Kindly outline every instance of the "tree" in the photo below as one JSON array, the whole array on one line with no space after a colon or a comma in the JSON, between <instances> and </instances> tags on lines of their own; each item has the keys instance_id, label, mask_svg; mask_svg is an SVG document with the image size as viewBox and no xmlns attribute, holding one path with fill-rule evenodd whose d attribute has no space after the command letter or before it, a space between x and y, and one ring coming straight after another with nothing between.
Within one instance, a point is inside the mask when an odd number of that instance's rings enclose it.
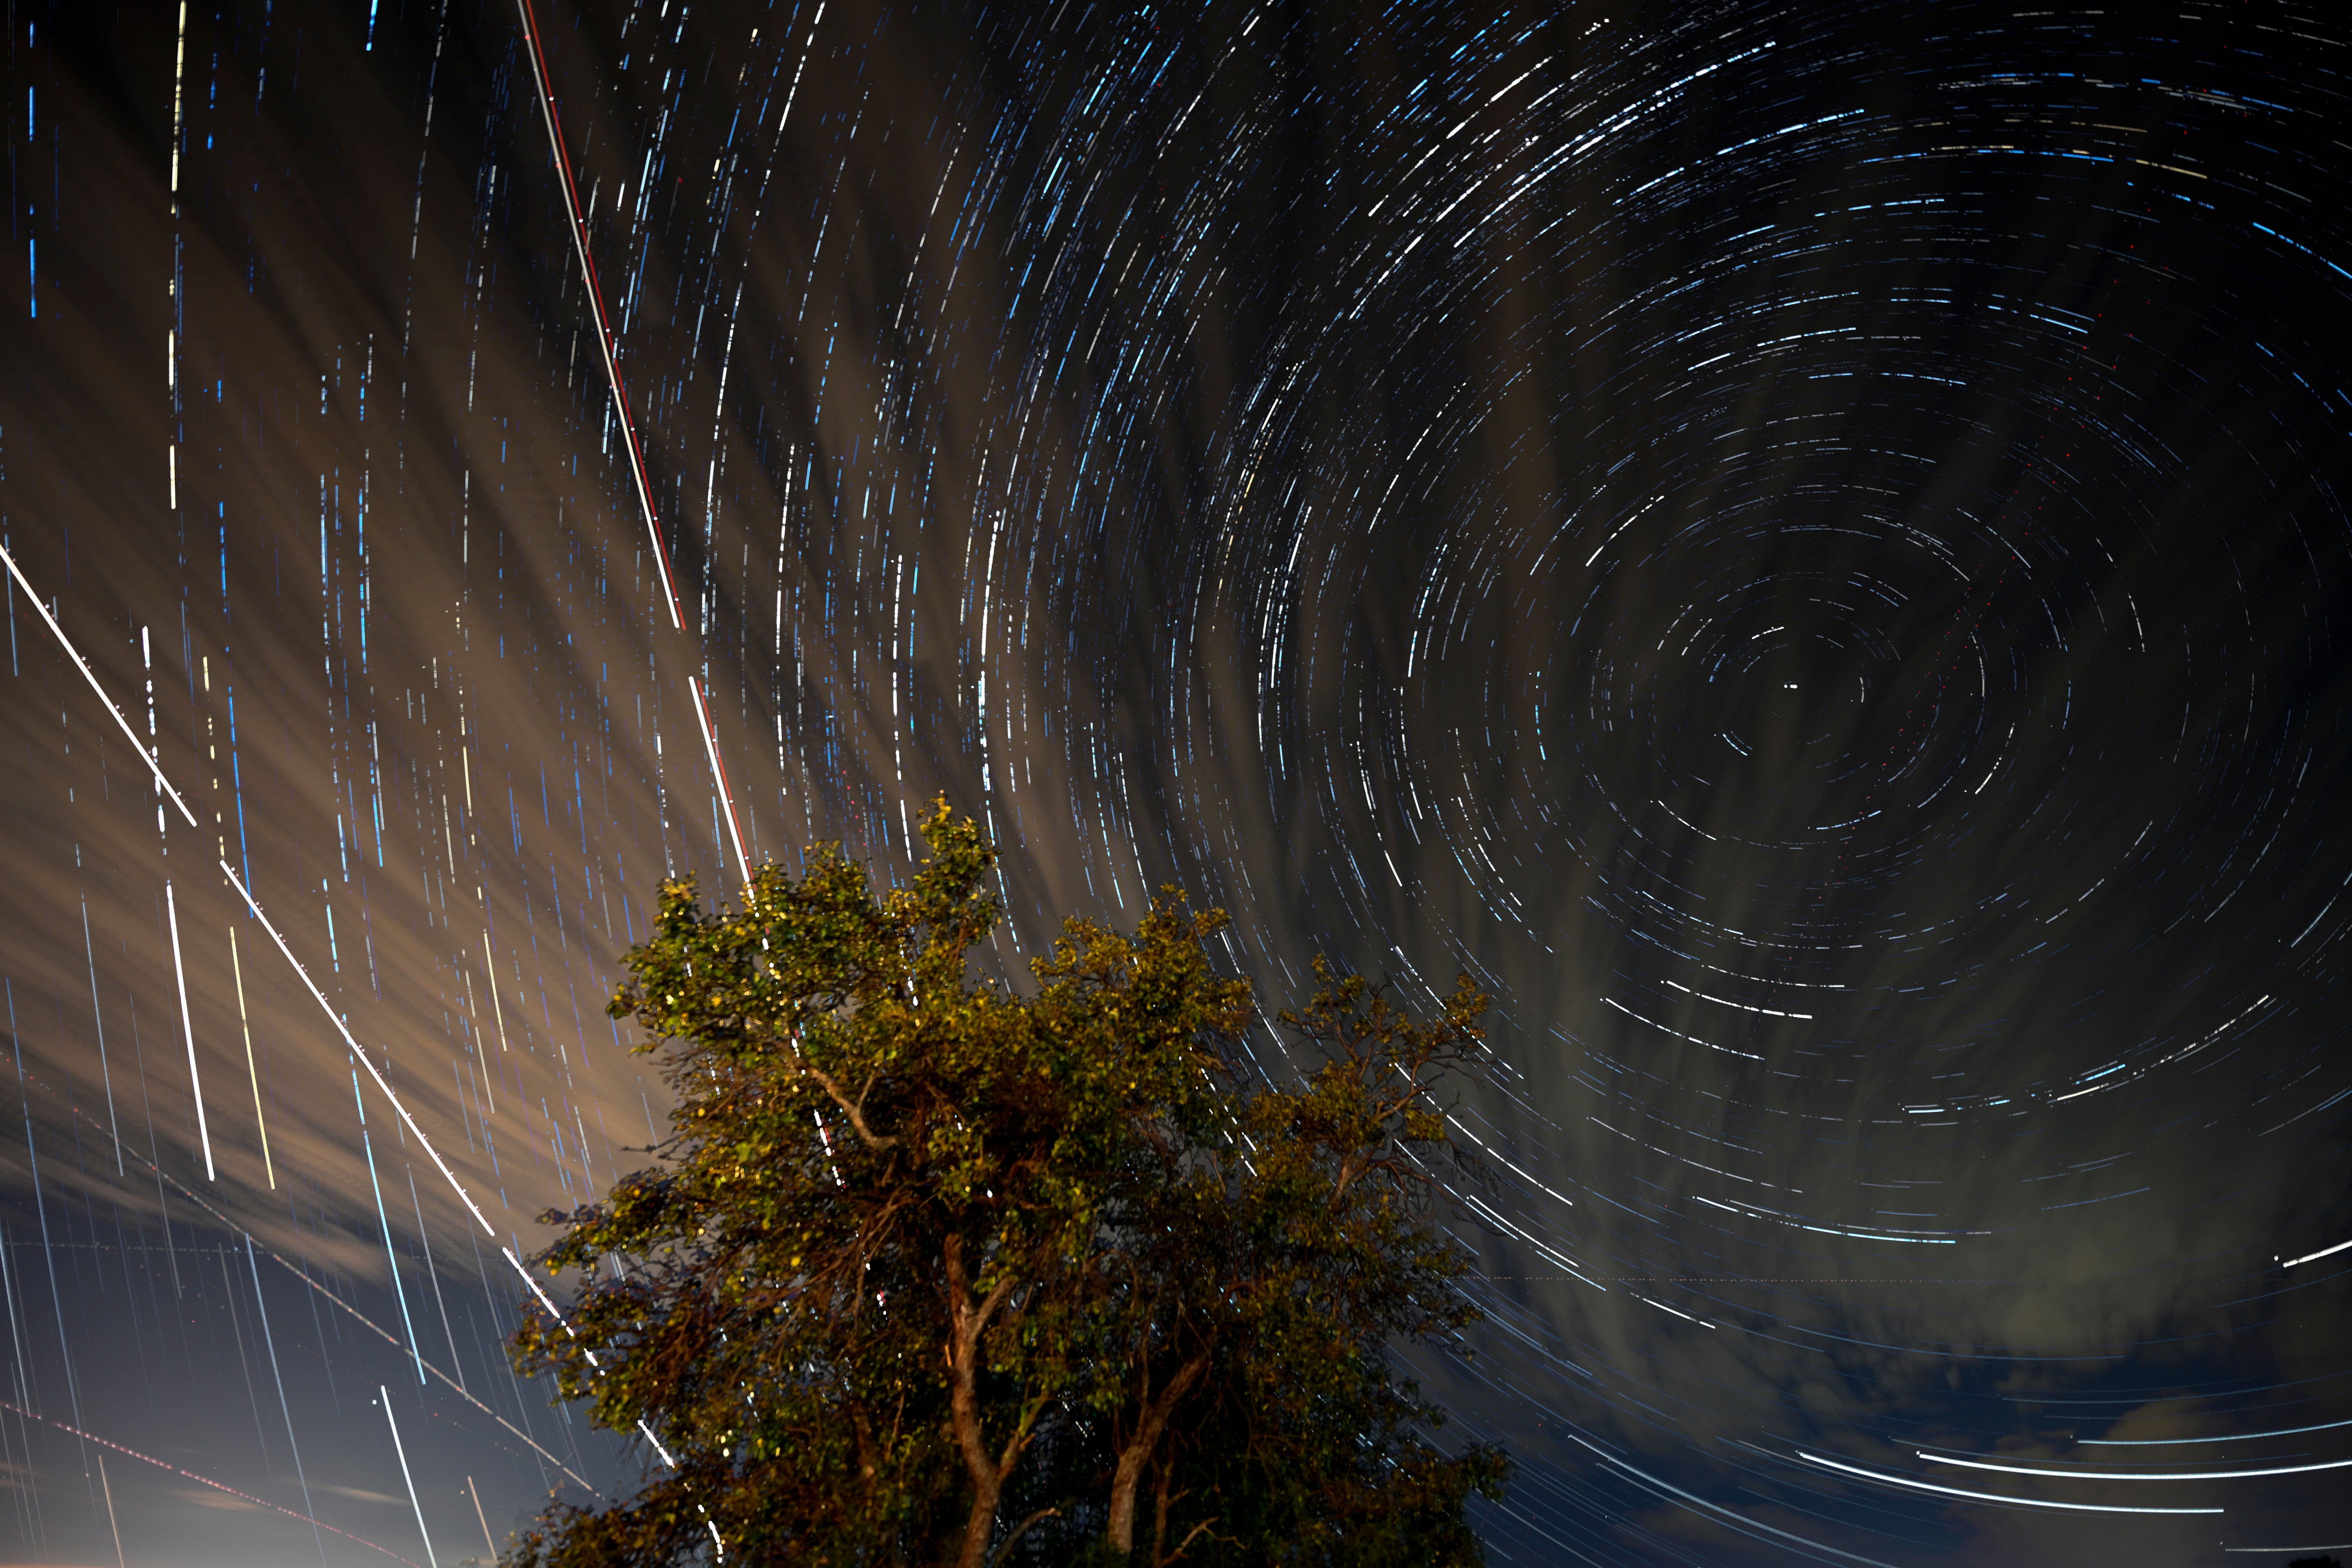
<instances>
[{"instance_id":1,"label":"tree","mask_svg":"<svg viewBox=\"0 0 2352 1568\"><path fill-rule=\"evenodd\" d=\"M1359 976L1341 976L1318 958L1313 1000L1279 1022L1320 1048L1322 1065L1301 1089L1265 1088L1233 1100L1228 1137L1151 1151L1161 1163L1126 1223L1103 1238L1103 1266L1112 1289L1097 1404L1107 1416L1105 1542L1120 1555L1135 1547L1143 1482L1151 1482L1148 1561L1414 1563L1475 1563L1481 1555L1461 1516L1467 1491L1497 1492L1505 1471L1499 1456L1478 1448L1450 1460L1410 1435L1416 1425L1440 1426L1443 1413L1392 1379L1381 1349L1392 1338L1448 1337L1479 1314L1453 1287L1467 1259L1426 1225L1435 1158L1454 1154L1432 1100L1444 1075L1475 1060L1485 999L1463 980L1435 1028L1420 1027Z\"/></svg>"},{"instance_id":2,"label":"tree","mask_svg":"<svg viewBox=\"0 0 2352 1568\"><path fill-rule=\"evenodd\" d=\"M677 1101L659 1163L619 1180L602 1203L544 1217L562 1233L534 1262L573 1283L567 1324L528 1307L510 1354L610 1429L654 1438L668 1463L631 1499L599 1509L554 1502L509 1560L545 1567L732 1560L849 1564L1129 1560L1148 1497L1148 1562L1475 1563L1479 1549L1461 1519L1469 1490L1499 1491L1504 1462L1487 1448L1444 1456L1419 1436L1441 1413L1390 1373L1383 1349L1394 1336L1448 1337L1479 1315L1454 1285L1467 1260L1426 1223L1452 1146L1432 1096L1476 1054L1483 999L1464 981L1434 1027L1415 1026L1374 989L1317 963L1321 991L1288 1026L1325 1053L1306 1086L1253 1089L1239 1043L1256 1018L1246 983L1215 974L1202 943L1225 923L1164 889L1133 936L1072 920L1025 996L970 974L971 952L994 930L991 845L942 802L923 827L932 853L909 887L876 898L862 870L824 847L800 880L761 867L735 910L704 910L690 879L664 883L657 925L610 1005L649 1034Z\"/></svg>"}]
</instances>

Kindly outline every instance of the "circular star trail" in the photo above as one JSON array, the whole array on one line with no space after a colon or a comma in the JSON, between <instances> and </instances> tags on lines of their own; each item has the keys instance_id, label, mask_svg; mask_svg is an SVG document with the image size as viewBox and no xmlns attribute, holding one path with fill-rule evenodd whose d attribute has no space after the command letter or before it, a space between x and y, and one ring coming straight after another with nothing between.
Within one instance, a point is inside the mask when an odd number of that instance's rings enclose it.
<instances>
[{"instance_id":1,"label":"circular star trail","mask_svg":"<svg viewBox=\"0 0 2352 1568\"><path fill-rule=\"evenodd\" d=\"M1225 958L1280 1005L1323 952L1424 1004L1465 972L1492 994L1493 1068L1451 1110L1489 1174L1444 1210L1489 1316L1463 1348L1398 1348L1464 1435L1509 1448L1513 1489L1477 1517L1496 1560L1628 1564L2160 1561L2326 1543L2352 1440L2344 975L2352 558L2348 32L2289 5L2186 4L2172 14L1843 5L1625 8L630 5L541 14L551 118L517 16L445 5L14 23L17 233L0 493L13 556L10 974L28 1133L4 1213L18 1346L7 1458L41 1477L14 1515L27 1550L102 1551L65 1422L167 1455L297 1515L404 1493L366 1397L416 1423L417 1527L454 1542L503 1531L572 1468L624 1485L634 1462L498 1370L515 1281L213 862L240 877L506 1246L635 1164L662 1106L599 1005L664 874L724 888L739 867L688 679L699 682L752 857L838 837L887 879L908 873L909 823L942 791L1003 845L1007 971L1075 911L1130 922L1165 881L1233 911ZM26 595L53 608L200 823L184 833ZM126 1535L162 1540L194 1505L109 1462ZM310 1534L307 1522L214 1511L221 1562ZM409 1556L404 1513L335 1520ZM1251 1042L1269 1076L1304 1065L1273 1029Z\"/></svg>"}]
</instances>

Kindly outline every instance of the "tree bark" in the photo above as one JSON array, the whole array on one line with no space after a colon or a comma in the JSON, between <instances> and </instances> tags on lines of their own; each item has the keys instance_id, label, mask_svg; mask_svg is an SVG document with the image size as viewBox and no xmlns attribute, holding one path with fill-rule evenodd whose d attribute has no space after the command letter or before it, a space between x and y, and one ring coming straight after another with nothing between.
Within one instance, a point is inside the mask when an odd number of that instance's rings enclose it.
<instances>
[{"instance_id":1,"label":"tree bark","mask_svg":"<svg viewBox=\"0 0 2352 1568\"><path fill-rule=\"evenodd\" d=\"M1211 1352L1205 1349L1183 1365L1153 1399L1148 1401L1132 1441L1119 1453L1113 1479L1107 1537L1120 1553L1132 1553L1137 1494L1146 1468L1177 1403L1202 1376L1210 1365Z\"/></svg>"},{"instance_id":2,"label":"tree bark","mask_svg":"<svg viewBox=\"0 0 2352 1568\"><path fill-rule=\"evenodd\" d=\"M972 1483L972 1502L964 1537L957 1560L958 1568L985 1568L1003 1479L1023 1447L1017 1433L1001 1464L988 1453L982 1424L977 1384L981 1360L981 1341L989 1319L1009 1292L1009 1282L1002 1284L982 1301L972 1301L970 1279L962 1255L962 1237L950 1234L943 1243L950 1308L950 1338L946 1351L950 1378L951 1431Z\"/></svg>"}]
</instances>

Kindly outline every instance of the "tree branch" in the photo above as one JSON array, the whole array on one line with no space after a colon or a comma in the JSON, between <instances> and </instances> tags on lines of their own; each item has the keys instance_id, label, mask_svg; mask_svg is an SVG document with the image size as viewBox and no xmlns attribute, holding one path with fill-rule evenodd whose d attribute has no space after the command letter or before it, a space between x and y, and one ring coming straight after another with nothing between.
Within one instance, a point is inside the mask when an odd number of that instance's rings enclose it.
<instances>
[{"instance_id":1,"label":"tree branch","mask_svg":"<svg viewBox=\"0 0 2352 1568\"><path fill-rule=\"evenodd\" d=\"M873 1132L864 1119L860 1106L849 1099L831 1076L803 1060L799 1065L801 1071L819 1083L847 1115L854 1128L868 1147L878 1151L897 1146L898 1140L894 1136L880 1136Z\"/></svg>"},{"instance_id":2,"label":"tree branch","mask_svg":"<svg viewBox=\"0 0 2352 1568\"><path fill-rule=\"evenodd\" d=\"M1213 1520L1196 1524L1179 1543L1173 1552L1158 1559L1159 1565L1172 1563L1183 1557L1192 1541L1211 1530Z\"/></svg>"},{"instance_id":3,"label":"tree branch","mask_svg":"<svg viewBox=\"0 0 2352 1568\"><path fill-rule=\"evenodd\" d=\"M1037 1510L1021 1521L1004 1540L992 1549L990 1561L993 1563L1001 1560L1024 1532L1034 1524L1045 1519L1060 1517L1061 1511L1057 1507L1047 1507Z\"/></svg>"}]
</instances>

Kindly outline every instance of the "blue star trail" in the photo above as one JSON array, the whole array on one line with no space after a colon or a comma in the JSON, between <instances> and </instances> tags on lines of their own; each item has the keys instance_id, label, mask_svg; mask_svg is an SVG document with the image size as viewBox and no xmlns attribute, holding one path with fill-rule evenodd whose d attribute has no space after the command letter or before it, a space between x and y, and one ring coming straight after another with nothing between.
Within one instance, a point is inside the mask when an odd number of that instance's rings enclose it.
<instances>
[{"instance_id":1,"label":"blue star trail","mask_svg":"<svg viewBox=\"0 0 2352 1568\"><path fill-rule=\"evenodd\" d=\"M1465 972L1494 995L1495 1068L1448 1111L1493 1174L1443 1214L1476 1261L1475 1354L1399 1347L1460 1438L1503 1444L1516 1479L1475 1521L1497 1563L2277 1563L2349 1542L2336 1501L2352 1456L2352 1066L2342 1005L2352 909L2352 28L2324 9L2190 0L2171 11L1734 4L1707 8L1204 5L223 3L9 10L0 539L7 556L5 992L16 1098L0 1158L0 1555L14 1563L486 1562L551 1493L614 1492L663 1461L512 1376L503 1357L545 1211L591 1202L664 1134L662 1086L603 1007L667 876L723 897L751 862L839 839L884 882L908 877L912 823L942 792L1002 843L1006 974L1076 911L1131 924L1163 882L1232 911L1223 957L1272 1007L1300 996L1319 951L1425 1004ZM1271 1027L1250 1043L1268 1076L1305 1066Z\"/></svg>"}]
</instances>

